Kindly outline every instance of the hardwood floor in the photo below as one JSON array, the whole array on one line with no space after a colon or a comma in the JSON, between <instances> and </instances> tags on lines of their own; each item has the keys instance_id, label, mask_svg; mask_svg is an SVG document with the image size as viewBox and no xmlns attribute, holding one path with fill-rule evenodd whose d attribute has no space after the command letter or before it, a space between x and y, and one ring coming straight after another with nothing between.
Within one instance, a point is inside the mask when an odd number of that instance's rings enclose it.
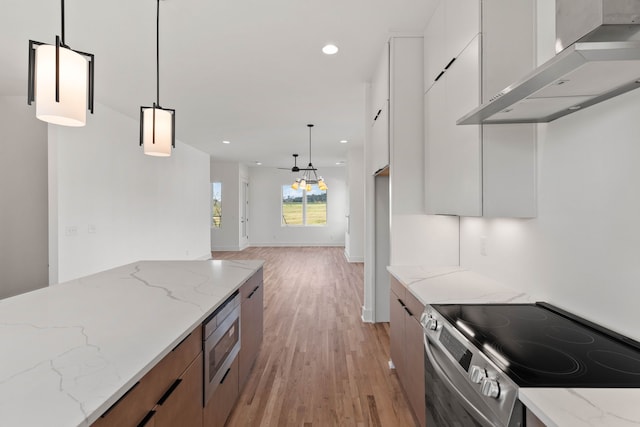
<instances>
[{"instance_id":1,"label":"hardwood floor","mask_svg":"<svg viewBox=\"0 0 640 427\"><path fill-rule=\"evenodd\" d=\"M213 259L262 259L266 261L264 269L264 341L252 373L226 426L415 426L414 421L394 371L389 369L389 323L378 324L362 323L361 318L363 291L363 263L350 264L345 261L342 248L304 248L249 248L241 252L213 252Z\"/></svg>"}]
</instances>

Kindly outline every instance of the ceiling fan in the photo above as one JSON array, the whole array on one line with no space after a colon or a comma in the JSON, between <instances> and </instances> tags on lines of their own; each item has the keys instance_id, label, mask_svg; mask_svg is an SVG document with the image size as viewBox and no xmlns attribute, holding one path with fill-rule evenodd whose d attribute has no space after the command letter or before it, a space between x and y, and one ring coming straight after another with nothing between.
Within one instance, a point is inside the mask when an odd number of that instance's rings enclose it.
<instances>
[{"instance_id":1,"label":"ceiling fan","mask_svg":"<svg viewBox=\"0 0 640 427\"><path fill-rule=\"evenodd\" d=\"M300 169L297 165L297 157L300 155L296 154L292 154L292 155L294 158L294 166L291 168L277 168L280 169L285 170L289 170L292 172L299 172L300 170Z\"/></svg>"}]
</instances>

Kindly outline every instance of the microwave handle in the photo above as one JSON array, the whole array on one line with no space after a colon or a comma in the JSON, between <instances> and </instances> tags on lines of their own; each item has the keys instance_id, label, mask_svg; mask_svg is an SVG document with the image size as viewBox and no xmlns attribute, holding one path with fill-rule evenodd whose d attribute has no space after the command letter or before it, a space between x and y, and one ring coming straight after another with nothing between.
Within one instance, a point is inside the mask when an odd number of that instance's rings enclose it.
<instances>
[{"instance_id":1,"label":"microwave handle","mask_svg":"<svg viewBox=\"0 0 640 427\"><path fill-rule=\"evenodd\" d=\"M495 426L478 408L477 409L460 390L458 390L436 359L431 348L431 344L425 334L424 339L425 352L437 375L453 393L459 397L464 407L471 412L472 416L484 426L489 427Z\"/></svg>"}]
</instances>

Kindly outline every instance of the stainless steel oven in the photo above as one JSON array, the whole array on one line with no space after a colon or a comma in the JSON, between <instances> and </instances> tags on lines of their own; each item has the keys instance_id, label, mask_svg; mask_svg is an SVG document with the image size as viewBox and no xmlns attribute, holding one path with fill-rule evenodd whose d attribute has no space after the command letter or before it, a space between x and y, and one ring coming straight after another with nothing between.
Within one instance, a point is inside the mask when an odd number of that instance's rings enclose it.
<instances>
[{"instance_id":1,"label":"stainless steel oven","mask_svg":"<svg viewBox=\"0 0 640 427\"><path fill-rule=\"evenodd\" d=\"M204 394L203 405L205 406L216 389L229 372L232 364L240 349L240 303L241 299L237 290L203 322L204 381Z\"/></svg>"},{"instance_id":2,"label":"stainless steel oven","mask_svg":"<svg viewBox=\"0 0 640 427\"><path fill-rule=\"evenodd\" d=\"M427 409L427 425L442 426L479 427L514 427L522 425L523 409L522 405L517 399L517 386L503 373L501 369L476 348L454 327L428 306L422 319L425 330L424 342L425 348L425 397Z\"/></svg>"},{"instance_id":3,"label":"stainless steel oven","mask_svg":"<svg viewBox=\"0 0 640 427\"><path fill-rule=\"evenodd\" d=\"M421 320L424 330L427 419L435 426L502 427L523 426L526 422L523 418L524 407L518 399L519 389L523 387L600 388L640 387L640 344L635 341L546 303L529 304L436 304L427 306Z\"/></svg>"}]
</instances>

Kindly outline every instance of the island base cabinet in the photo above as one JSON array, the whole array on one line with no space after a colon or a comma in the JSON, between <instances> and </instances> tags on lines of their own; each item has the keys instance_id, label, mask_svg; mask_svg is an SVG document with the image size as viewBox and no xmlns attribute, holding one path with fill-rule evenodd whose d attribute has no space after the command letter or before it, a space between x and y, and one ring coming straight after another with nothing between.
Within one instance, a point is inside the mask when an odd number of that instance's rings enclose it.
<instances>
[{"instance_id":1,"label":"island base cabinet","mask_svg":"<svg viewBox=\"0 0 640 427\"><path fill-rule=\"evenodd\" d=\"M170 352L150 371L133 386L99 418L94 422L93 427L100 427L115 426L120 427L137 426L144 421L147 426L156 421L158 415L156 410L157 404L168 392L176 382L176 379L182 379L188 373L193 377L198 369L192 369L197 360L202 358L202 339L201 328L197 328ZM192 399L201 407L202 385L200 385L200 392ZM199 382L202 383L202 361L200 361ZM179 387L185 388L183 383L175 387L174 393L178 392ZM151 414L152 410L156 414Z\"/></svg>"},{"instance_id":2,"label":"island base cabinet","mask_svg":"<svg viewBox=\"0 0 640 427\"><path fill-rule=\"evenodd\" d=\"M207 402L204 409L204 427L223 427L230 413L234 406L239 395L239 358L236 357L229 370Z\"/></svg>"},{"instance_id":3,"label":"island base cabinet","mask_svg":"<svg viewBox=\"0 0 640 427\"><path fill-rule=\"evenodd\" d=\"M166 398L163 403L155 408L156 412L153 425L156 427L172 427L176 426L187 427L201 427L203 424L203 412L200 398L203 394L203 382L202 378L203 366L203 356L201 352L199 355L192 363L182 376L171 394L165 394Z\"/></svg>"},{"instance_id":4,"label":"island base cabinet","mask_svg":"<svg viewBox=\"0 0 640 427\"><path fill-rule=\"evenodd\" d=\"M253 366L257 358L258 354L263 338L263 316L264 310L263 301L264 297L263 270L261 269L243 284L240 289L240 293L242 297L241 318L241 348L238 356L239 370L239 390L243 389L248 379Z\"/></svg>"}]
</instances>

